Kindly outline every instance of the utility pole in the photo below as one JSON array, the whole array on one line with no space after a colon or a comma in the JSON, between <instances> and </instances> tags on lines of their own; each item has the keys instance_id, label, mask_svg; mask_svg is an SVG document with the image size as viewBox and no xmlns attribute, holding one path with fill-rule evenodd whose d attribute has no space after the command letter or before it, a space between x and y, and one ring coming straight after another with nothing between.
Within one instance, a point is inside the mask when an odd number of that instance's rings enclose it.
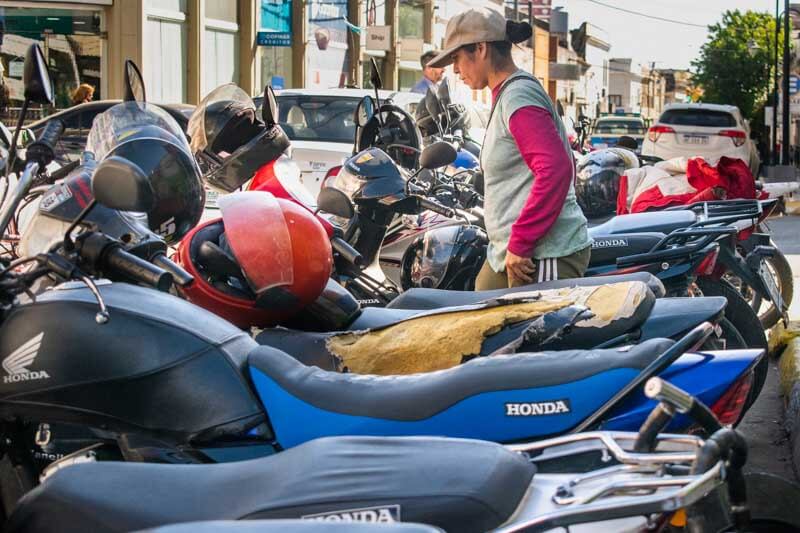
<instances>
[{"instance_id":1,"label":"utility pole","mask_svg":"<svg viewBox=\"0 0 800 533\"><path fill-rule=\"evenodd\" d=\"M779 43L780 21L779 6L780 0L776 0L775 8L774 65L774 79L773 102L773 114L771 138L772 150L772 164L779 165L779 153L777 148L778 108L778 93L779 89L778 84L779 75L778 52Z\"/></svg>"},{"instance_id":2,"label":"utility pole","mask_svg":"<svg viewBox=\"0 0 800 533\"><path fill-rule=\"evenodd\" d=\"M784 29L783 58L783 120L782 135L781 162L784 166L789 164L790 121L789 89L790 67L789 44L790 27L789 0L785 0L784 5L784 15L783 25Z\"/></svg>"}]
</instances>

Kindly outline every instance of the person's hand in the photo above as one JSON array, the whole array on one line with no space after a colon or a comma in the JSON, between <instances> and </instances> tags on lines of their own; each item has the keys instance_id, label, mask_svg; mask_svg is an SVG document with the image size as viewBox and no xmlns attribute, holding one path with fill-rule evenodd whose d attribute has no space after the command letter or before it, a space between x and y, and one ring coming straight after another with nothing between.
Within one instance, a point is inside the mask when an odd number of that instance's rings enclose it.
<instances>
[{"instance_id":1,"label":"person's hand","mask_svg":"<svg viewBox=\"0 0 800 533\"><path fill-rule=\"evenodd\" d=\"M507 250L505 264L508 277L510 282L515 281L515 280L522 284L528 284L533 283L536 269L532 259L518 256Z\"/></svg>"}]
</instances>

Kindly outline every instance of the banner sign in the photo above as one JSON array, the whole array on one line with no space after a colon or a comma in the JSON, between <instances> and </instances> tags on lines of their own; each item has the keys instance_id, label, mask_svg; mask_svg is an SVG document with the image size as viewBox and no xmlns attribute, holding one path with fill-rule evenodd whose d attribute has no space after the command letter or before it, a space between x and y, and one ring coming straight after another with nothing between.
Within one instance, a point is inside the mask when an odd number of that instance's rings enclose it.
<instances>
[{"instance_id":1,"label":"banner sign","mask_svg":"<svg viewBox=\"0 0 800 533\"><path fill-rule=\"evenodd\" d=\"M261 0L260 4L260 31L257 32L257 44L260 46L282 46L287 47L292 45L292 5L291 0Z\"/></svg>"}]
</instances>

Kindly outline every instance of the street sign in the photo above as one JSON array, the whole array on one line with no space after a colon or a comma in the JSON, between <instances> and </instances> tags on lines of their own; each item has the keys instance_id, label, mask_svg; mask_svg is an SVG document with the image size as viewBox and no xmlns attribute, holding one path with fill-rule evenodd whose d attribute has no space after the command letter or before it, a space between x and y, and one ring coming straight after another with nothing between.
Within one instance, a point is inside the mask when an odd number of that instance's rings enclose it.
<instances>
[{"instance_id":1,"label":"street sign","mask_svg":"<svg viewBox=\"0 0 800 533\"><path fill-rule=\"evenodd\" d=\"M800 77L795 75L791 75L789 81L789 94L794 95L800 91Z\"/></svg>"},{"instance_id":2,"label":"street sign","mask_svg":"<svg viewBox=\"0 0 800 533\"><path fill-rule=\"evenodd\" d=\"M291 32L261 31L257 32L257 45L262 46L288 47L292 45L292 36Z\"/></svg>"},{"instance_id":3,"label":"street sign","mask_svg":"<svg viewBox=\"0 0 800 533\"><path fill-rule=\"evenodd\" d=\"M366 42L366 49L373 51L389 51L392 49L391 34L391 26L372 26L367 27Z\"/></svg>"}]
</instances>

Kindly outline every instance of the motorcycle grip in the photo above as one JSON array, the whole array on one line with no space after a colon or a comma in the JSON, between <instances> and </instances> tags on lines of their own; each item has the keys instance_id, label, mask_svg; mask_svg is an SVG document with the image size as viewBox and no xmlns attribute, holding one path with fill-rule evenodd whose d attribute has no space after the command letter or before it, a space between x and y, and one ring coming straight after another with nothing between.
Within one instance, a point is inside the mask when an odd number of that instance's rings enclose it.
<instances>
[{"instance_id":1,"label":"motorcycle grip","mask_svg":"<svg viewBox=\"0 0 800 533\"><path fill-rule=\"evenodd\" d=\"M438 203L425 198L420 197L418 200L419 206L424 209L429 210L446 217L451 218L455 217L455 210L442 205Z\"/></svg>"},{"instance_id":2,"label":"motorcycle grip","mask_svg":"<svg viewBox=\"0 0 800 533\"><path fill-rule=\"evenodd\" d=\"M39 138L28 147L26 153L27 159L39 162L41 168L46 166L55 158L55 146L59 140L65 128L64 122L59 119L54 119L49 121L42 134Z\"/></svg>"},{"instance_id":3,"label":"motorcycle grip","mask_svg":"<svg viewBox=\"0 0 800 533\"><path fill-rule=\"evenodd\" d=\"M162 291L168 291L173 283L173 276L168 272L152 264L129 253L120 247L114 246L104 254L103 261L106 270L115 272L119 275L150 286Z\"/></svg>"},{"instance_id":4,"label":"motorcycle grip","mask_svg":"<svg viewBox=\"0 0 800 533\"><path fill-rule=\"evenodd\" d=\"M179 286L183 287L188 285L194 281L194 277L181 266L173 261L163 253L159 253L151 260L154 265L164 270L173 276L173 281Z\"/></svg>"},{"instance_id":5,"label":"motorcycle grip","mask_svg":"<svg viewBox=\"0 0 800 533\"><path fill-rule=\"evenodd\" d=\"M341 256L346 261L358 267L363 267L363 256L348 243L343 239L339 237L333 237L331 240L331 245L335 252Z\"/></svg>"}]
</instances>

